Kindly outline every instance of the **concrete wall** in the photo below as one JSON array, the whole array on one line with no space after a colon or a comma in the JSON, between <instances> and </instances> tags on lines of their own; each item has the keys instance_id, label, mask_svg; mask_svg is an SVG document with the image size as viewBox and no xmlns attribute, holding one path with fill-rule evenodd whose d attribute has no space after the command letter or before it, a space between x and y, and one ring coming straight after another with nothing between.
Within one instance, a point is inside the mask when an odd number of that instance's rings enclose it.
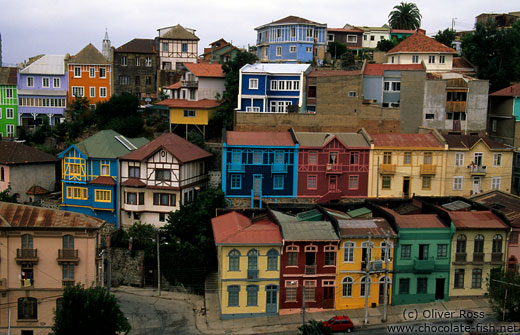
<instances>
[{"instance_id":1,"label":"concrete wall","mask_svg":"<svg viewBox=\"0 0 520 335\"><path fill-rule=\"evenodd\" d=\"M400 124L400 133L417 133L418 129L422 124L423 118L423 111L425 92L425 71L401 71L400 111L400 119L407 121Z\"/></svg>"},{"instance_id":2,"label":"concrete wall","mask_svg":"<svg viewBox=\"0 0 520 335\"><path fill-rule=\"evenodd\" d=\"M225 80L222 78L199 78L198 84L198 88L196 92L196 100L209 99L216 99L217 92L221 97L225 89Z\"/></svg>"},{"instance_id":3,"label":"concrete wall","mask_svg":"<svg viewBox=\"0 0 520 335\"><path fill-rule=\"evenodd\" d=\"M468 83L467 107L467 131L475 131L482 132L486 130L489 85L489 80L473 80Z\"/></svg>"},{"instance_id":4,"label":"concrete wall","mask_svg":"<svg viewBox=\"0 0 520 335\"><path fill-rule=\"evenodd\" d=\"M515 118L512 118L513 110L513 99L500 97L489 97L489 119L487 129L489 135L492 139L511 145L513 145L520 142L515 142L516 126ZM493 117L495 116L505 116L511 118ZM493 124L496 124L495 130L493 130Z\"/></svg>"},{"instance_id":5,"label":"concrete wall","mask_svg":"<svg viewBox=\"0 0 520 335\"><path fill-rule=\"evenodd\" d=\"M11 194L19 194L18 202L28 202L30 197L34 200L34 196L25 194L33 185L38 185L52 192L55 191L56 177L56 163L45 163L43 164L11 165L10 168L10 176Z\"/></svg>"}]
</instances>

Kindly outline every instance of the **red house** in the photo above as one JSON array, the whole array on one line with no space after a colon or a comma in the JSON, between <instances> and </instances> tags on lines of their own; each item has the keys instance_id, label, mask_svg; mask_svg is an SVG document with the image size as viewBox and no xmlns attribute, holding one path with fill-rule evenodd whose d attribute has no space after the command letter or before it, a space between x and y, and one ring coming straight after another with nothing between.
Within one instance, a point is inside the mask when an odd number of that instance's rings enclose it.
<instances>
[{"instance_id":1,"label":"red house","mask_svg":"<svg viewBox=\"0 0 520 335\"><path fill-rule=\"evenodd\" d=\"M369 136L363 129L356 133L325 133L295 132L291 129L299 146L298 167L298 178L297 197L302 198L315 198L317 203L324 203L345 198L361 198L368 196L369 151L370 149Z\"/></svg>"},{"instance_id":2,"label":"red house","mask_svg":"<svg viewBox=\"0 0 520 335\"><path fill-rule=\"evenodd\" d=\"M281 258L280 277L280 301L279 306L281 315L284 311L287 313L299 311L305 302L305 308L315 311L334 308L336 288L336 257L339 241L337 230L331 221L327 219L327 215L317 208L311 207L299 207L279 205L270 205L270 211L281 231L284 242Z\"/></svg>"}]
</instances>

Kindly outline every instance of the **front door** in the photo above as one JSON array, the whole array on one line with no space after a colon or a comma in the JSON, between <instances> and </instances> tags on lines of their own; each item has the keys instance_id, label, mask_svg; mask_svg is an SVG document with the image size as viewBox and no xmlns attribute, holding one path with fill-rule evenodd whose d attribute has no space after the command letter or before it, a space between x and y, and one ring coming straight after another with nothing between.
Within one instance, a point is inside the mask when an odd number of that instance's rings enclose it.
<instances>
[{"instance_id":1,"label":"front door","mask_svg":"<svg viewBox=\"0 0 520 335\"><path fill-rule=\"evenodd\" d=\"M384 282L379 284L379 305L383 305L384 303L384 286L385 286Z\"/></svg>"},{"instance_id":2,"label":"front door","mask_svg":"<svg viewBox=\"0 0 520 335\"><path fill-rule=\"evenodd\" d=\"M323 288L324 290L324 295L323 308L330 309L330 308L334 308L334 287L328 287L328 286Z\"/></svg>"},{"instance_id":3,"label":"front door","mask_svg":"<svg viewBox=\"0 0 520 335\"><path fill-rule=\"evenodd\" d=\"M253 178L254 178L253 187L254 196L260 196L262 191L262 175L254 175Z\"/></svg>"},{"instance_id":4,"label":"front door","mask_svg":"<svg viewBox=\"0 0 520 335\"><path fill-rule=\"evenodd\" d=\"M474 194L482 192L481 191L481 179L482 178L474 176L476 177L473 177L473 192Z\"/></svg>"},{"instance_id":5,"label":"front door","mask_svg":"<svg viewBox=\"0 0 520 335\"><path fill-rule=\"evenodd\" d=\"M277 297L278 287L275 285L267 285L266 288L266 313L276 313L277 311Z\"/></svg>"},{"instance_id":6,"label":"front door","mask_svg":"<svg viewBox=\"0 0 520 335\"><path fill-rule=\"evenodd\" d=\"M332 175L330 176L329 177L329 192L336 192L337 190L337 177L336 175Z\"/></svg>"},{"instance_id":7,"label":"front door","mask_svg":"<svg viewBox=\"0 0 520 335\"><path fill-rule=\"evenodd\" d=\"M408 175L407 177L403 177L403 197L408 198L410 194L410 178Z\"/></svg>"},{"instance_id":8,"label":"front door","mask_svg":"<svg viewBox=\"0 0 520 335\"><path fill-rule=\"evenodd\" d=\"M444 293L445 279L443 278L437 278L436 280L436 284L435 299L438 300L443 300L444 298Z\"/></svg>"}]
</instances>

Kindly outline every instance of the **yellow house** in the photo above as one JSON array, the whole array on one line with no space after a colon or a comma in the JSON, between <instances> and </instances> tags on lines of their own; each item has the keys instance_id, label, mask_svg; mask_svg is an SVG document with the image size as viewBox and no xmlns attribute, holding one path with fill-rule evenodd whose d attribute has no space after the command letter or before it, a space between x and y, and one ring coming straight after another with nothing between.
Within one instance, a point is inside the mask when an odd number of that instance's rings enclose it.
<instances>
[{"instance_id":1,"label":"yellow house","mask_svg":"<svg viewBox=\"0 0 520 335\"><path fill-rule=\"evenodd\" d=\"M326 209L338 222L341 241L338 253L337 267L336 296L335 306L337 310L364 308L368 291L368 306L384 305L385 277L387 282L387 304L391 303L393 261L394 246L397 235L387 221L383 218L371 218L371 211L367 208L363 207L349 211L345 208L341 211ZM368 277L368 288L366 283ZM361 212L362 216L358 216Z\"/></svg>"},{"instance_id":2,"label":"yellow house","mask_svg":"<svg viewBox=\"0 0 520 335\"><path fill-rule=\"evenodd\" d=\"M264 215L258 215L254 220L234 211L212 219L212 224L215 241L217 247L218 267L218 295L222 319L228 319L272 315L277 314L279 309L280 255L282 239L278 226L272 222Z\"/></svg>"},{"instance_id":3,"label":"yellow house","mask_svg":"<svg viewBox=\"0 0 520 335\"><path fill-rule=\"evenodd\" d=\"M178 126L185 127L184 131L187 137L190 127L190 126L194 127L204 135L205 135L205 128L208 124L216 109L220 104L217 100L209 99L196 100L176 99L166 99L156 104L160 106L166 106L169 110L170 125L171 131L175 131Z\"/></svg>"},{"instance_id":4,"label":"yellow house","mask_svg":"<svg viewBox=\"0 0 520 335\"><path fill-rule=\"evenodd\" d=\"M371 142L368 195L370 197L409 197L413 195L443 195L445 178L443 166L446 160L446 153L447 147L442 136L434 130L428 133L416 134L404 134L392 133L371 135Z\"/></svg>"},{"instance_id":5,"label":"yellow house","mask_svg":"<svg viewBox=\"0 0 520 335\"><path fill-rule=\"evenodd\" d=\"M513 148L507 145L496 142L487 138L474 135L443 135L449 147L446 164L446 179L444 195L468 196L492 190L498 190L508 192L511 190L513 155Z\"/></svg>"}]
</instances>

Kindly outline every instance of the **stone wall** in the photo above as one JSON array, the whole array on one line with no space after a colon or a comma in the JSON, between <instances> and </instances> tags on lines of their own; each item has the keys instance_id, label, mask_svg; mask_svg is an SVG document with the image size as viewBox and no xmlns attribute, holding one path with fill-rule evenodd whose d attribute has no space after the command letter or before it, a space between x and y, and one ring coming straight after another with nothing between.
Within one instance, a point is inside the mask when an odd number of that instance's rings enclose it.
<instances>
[{"instance_id":1,"label":"stone wall","mask_svg":"<svg viewBox=\"0 0 520 335\"><path fill-rule=\"evenodd\" d=\"M130 250L122 248L111 248L112 262L112 286L116 287L120 285L139 286L139 287L143 286L144 280L144 250L135 251L134 257Z\"/></svg>"}]
</instances>

